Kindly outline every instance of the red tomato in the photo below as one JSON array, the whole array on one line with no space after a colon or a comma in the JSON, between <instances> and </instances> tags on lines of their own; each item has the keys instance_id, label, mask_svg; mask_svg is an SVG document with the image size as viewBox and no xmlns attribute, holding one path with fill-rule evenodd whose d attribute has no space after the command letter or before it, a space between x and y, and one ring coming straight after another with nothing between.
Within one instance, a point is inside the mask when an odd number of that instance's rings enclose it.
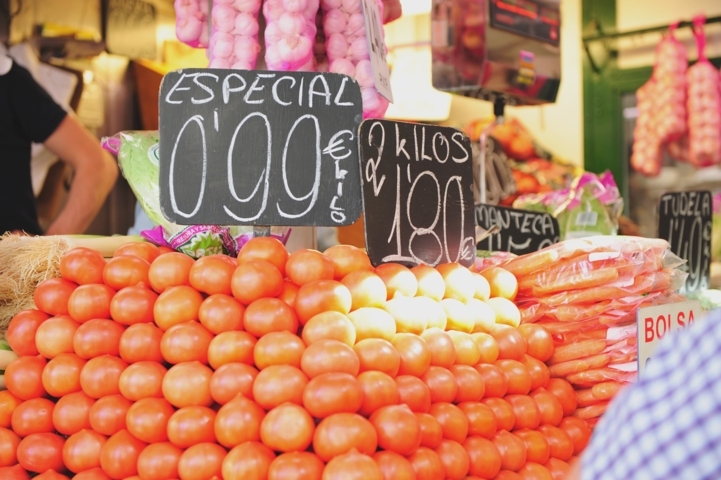
<instances>
[{"instance_id":1,"label":"red tomato","mask_svg":"<svg viewBox=\"0 0 721 480\"><path fill-rule=\"evenodd\" d=\"M47 358L51 359L62 353L73 353L73 338L79 324L66 315L61 315L47 320L38 327L35 337L35 341L39 354Z\"/></svg>"},{"instance_id":2,"label":"red tomato","mask_svg":"<svg viewBox=\"0 0 721 480\"><path fill-rule=\"evenodd\" d=\"M140 323L152 323L154 318L154 306L159 296L143 284L139 284L126 287L117 292L110 303L110 316L118 323L124 325L132 325Z\"/></svg>"},{"instance_id":3,"label":"red tomato","mask_svg":"<svg viewBox=\"0 0 721 480\"><path fill-rule=\"evenodd\" d=\"M213 369L217 369L226 364L231 363L242 363L252 365L254 357L254 352L257 342L256 338L252 335L243 331L229 331L217 335L210 343L207 349L208 362Z\"/></svg>"},{"instance_id":4,"label":"red tomato","mask_svg":"<svg viewBox=\"0 0 721 480\"><path fill-rule=\"evenodd\" d=\"M154 291L158 293L162 293L168 288L174 286L189 285L189 273L195 261L187 255L179 252L168 252L160 255L151 263L148 273L149 284Z\"/></svg>"},{"instance_id":5,"label":"red tomato","mask_svg":"<svg viewBox=\"0 0 721 480\"><path fill-rule=\"evenodd\" d=\"M216 435L214 429L214 423L217 415L215 411L207 407L195 406L181 408L174 413L170 417L167 423L167 439L173 444L181 448L187 448L191 446L206 442L216 442Z\"/></svg>"},{"instance_id":6,"label":"red tomato","mask_svg":"<svg viewBox=\"0 0 721 480\"><path fill-rule=\"evenodd\" d=\"M351 347L343 343L336 340L321 340L308 346L301 356L301 368L306 375L310 378L326 373L333 372L341 372L348 373L354 376L358 375L360 367L360 362L357 355Z\"/></svg>"},{"instance_id":7,"label":"red tomato","mask_svg":"<svg viewBox=\"0 0 721 480\"><path fill-rule=\"evenodd\" d=\"M289 453L281 454L272 461L269 467L267 476L267 480L301 479L306 480L321 480L325 464L315 454L308 452L291 452Z\"/></svg>"},{"instance_id":8,"label":"red tomato","mask_svg":"<svg viewBox=\"0 0 721 480\"><path fill-rule=\"evenodd\" d=\"M392 377L396 377L400 364L400 355L390 342L386 340L378 338L367 338L354 345L354 350L358 356L360 361L360 372L369 371L380 371L387 374Z\"/></svg>"},{"instance_id":9,"label":"red tomato","mask_svg":"<svg viewBox=\"0 0 721 480\"><path fill-rule=\"evenodd\" d=\"M112 478L117 479L123 479L138 474L137 465L138 458L142 450L148 445L133 436L126 430L122 430L109 438L105 443L101 449L100 462L101 467L106 474ZM120 258L135 258L133 257L117 257Z\"/></svg>"},{"instance_id":10,"label":"red tomato","mask_svg":"<svg viewBox=\"0 0 721 480\"><path fill-rule=\"evenodd\" d=\"M441 480L445 479L445 468L438 455L435 451L425 447L420 447L418 450L408 457L408 459L411 463L416 474L417 480Z\"/></svg>"},{"instance_id":11,"label":"red tomato","mask_svg":"<svg viewBox=\"0 0 721 480\"><path fill-rule=\"evenodd\" d=\"M57 472L54 470L48 470L33 478L40 480L70 480L67 476Z\"/></svg>"},{"instance_id":12,"label":"red tomato","mask_svg":"<svg viewBox=\"0 0 721 480\"><path fill-rule=\"evenodd\" d=\"M383 480L382 474L376 462L368 455L360 454L356 450L352 450L346 453L336 456L327 464L322 476L327 480Z\"/></svg>"},{"instance_id":13,"label":"red tomato","mask_svg":"<svg viewBox=\"0 0 721 480\"><path fill-rule=\"evenodd\" d=\"M485 387L482 376L473 367L466 365L455 365L450 368L450 372L456 380L457 387L457 392L453 402L457 404L468 401L478 402L483 398L485 391Z\"/></svg>"},{"instance_id":14,"label":"red tomato","mask_svg":"<svg viewBox=\"0 0 721 480\"><path fill-rule=\"evenodd\" d=\"M353 376L346 373L332 372L317 376L309 381L303 392L303 405L313 417L321 419L333 414L342 412L355 413L362 407L364 393L361 383Z\"/></svg>"},{"instance_id":15,"label":"red tomato","mask_svg":"<svg viewBox=\"0 0 721 480\"><path fill-rule=\"evenodd\" d=\"M514 430L523 429L529 429L533 430L539 426L541 418L540 411L536 403L531 396L524 395L507 395L504 399L510 404L514 412L515 419Z\"/></svg>"},{"instance_id":16,"label":"red tomato","mask_svg":"<svg viewBox=\"0 0 721 480\"><path fill-rule=\"evenodd\" d=\"M36 398L24 402L16 408L12 415L11 424L12 430L21 437L25 437L31 434L38 433L51 433L55 431L52 419L55 404L50 400L43 398Z\"/></svg>"},{"instance_id":17,"label":"red tomato","mask_svg":"<svg viewBox=\"0 0 721 480\"><path fill-rule=\"evenodd\" d=\"M269 410L285 402L291 402L302 406L303 400L303 392L308 382L308 377L299 369L295 367L287 365L278 365L268 367L260 372L255 379L253 386L252 396L257 404L266 410Z\"/></svg>"},{"instance_id":18,"label":"red tomato","mask_svg":"<svg viewBox=\"0 0 721 480\"><path fill-rule=\"evenodd\" d=\"M178 463L183 450L175 446L168 442L149 444L140 454L137 461L138 475L145 480L164 480L174 478L179 478L178 467Z\"/></svg>"},{"instance_id":19,"label":"red tomato","mask_svg":"<svg viewBox=\"0 0 721 480\"><path fill-rule=\"evenodd\" d=\"M532 384L532 378L527 368L520 362L516 360L504 359L496 361L495 365L502 370L508 381L507 394L515 394L526 395L530 392Z\"/></svg>"},{"instance_id":20,"label":"red tomato","mask_svg":"<svg viewBox=\"0 0 721 480\"><path fill-rule=\"evenodd\" d=\"M42 356L23 356L12 361L5 369L4 377L7 389L15 396L21 400L28 400L48 395L42 383L42 374L47 362Z\"/></svg>"},{"instance_id":21,"label":"red tomato","mask_svg":"<svg viewBox=\"0 0 721 480\"><path fill-rule=\"evenodd\" d=\"M65 441L62 437L53 433L37 433L25 437L19 444L17 448L17 455L18 463L26 470L32 472L41 473L51 469L58 471L64 471L64 466L62 456L62 452Z\"/></svg>"},{"instance_id":22,"label":"red tomato","mask_svg":"<svg viewBox=\"0 0 721 480\"><path fill-rule=\"evenodd\" d=\"M160 295L156 301L153 308L153 315L156 325L162 330L166 330L175 325L181 324L186 322L198 320L198 312L203 299L200 293L191 287L180 285L166 288Z\"/></svg>"},{"instance_id":23,"label":"red tomato","mask_svg":"<svg viewBox=\"0 0 721 480\"><path fill-rule=\"evenodd\" d=\"M527 350L528 346L525 337L514 328L504 328L494 330L491 334L498 344L499 350L498 360L505 359L520 360Z\"/></svg>"},{"instance_id":24,"label":"red tomato","mask_svg":"<svg viewBox=\"0 0 721 480\"><path fill-rule=\"evenodd\" d=\"M264 260L250 260L239 264L235 270L231 279L231 288L233 296L244 305L248 305L261 298L268 298L275 297L280 294L283 288L283 277L280 271L272 264Z\"/></svg>"},{"instance_id":25,"label":"red tomato","mask_svg":"<svg viewBox=\"0 0 721 480\"><path fill-rule=\"evenodd\" d=\"M100 467L100 453L103 446L107 440L105 436L91 430L86 429L74 434L67 439L63 448L62 455L63 461L67 469L75 473L77 473Z\"/></svg>"},{"instance_id":26,"label":"red tomato","mask_svg":"<svg viewBox=\"0 0 721 480\"><path fill-rule=\"evenodd\" d=\"M129 366L124 370L119 379L119 389L121 394L126 398L132 401L136 401L145 398L162 398L162 380L168 370L161 363L144 361L133 364Z\"/></svg>"},{"instance_id":27,"label":"red tomato","mask_svg":"<svg viewBox=\"0 0 721 480\"><path fill-rule=\"evenodd\" d=\"M456 358L456 350L451 336L446 332L437 327L433 327L425 330L421 335L431 351L431 365L440 367L449 368L454 365Z\"/></svg>"},{"instance_id":28,"label":"red tomato","mask_svg":"<svg viewBox=\"0 0 721 480\"><path fill-rule=\"evenodd\" d=\"M453 480L460 480L465 478L469 470L470 464L469 456L465 449L457 442L450 440L444 439L435 450L444 466L446 479Z\"/></svg>"},{"instance_id":29,"label":"red tomato","mask_svg":"<svg viewBox=\"0 0 721 480\"><path fill-rule=\"evenodd\" d=\"M420 445L428 448L435 449L440 443L443 438L443 431L441 425L435 417L427 413L415 413L418 420L421 433L421 441Z\"/></svg>"},{"instance_id":30,"label":"red tomato","mask_svg":"<svg viewBox=\"0 0 721 480\"><path fill-rule=\"evenodd\" d=\"M301 249L290 255L285 266L285 272L290 281L301 287L306 284L320 280L333 280L335 267L332 261L327 257L315 250L307 249Z\"/></svg>"},{"instance_id":31,"label":"red tomato","mask_svg":"<svg viewBox=\"0 0 721 480\"><path fill-rule=\"evenodd\" d=\"M479 363L486 364L492 364L498 359L499 349L497 342L491 335L481 332L476 332L471 335L478 345L481 353Z\"/></svg>"},{"instance_id":32,"label":"red tomato","mask_svg":"<svg viewBox=\"0 0 721 480\"><path fill-rule=\"evenodd\" d=\"M103 272L103 283L116 290L142 283L148 285L150 280L148 275L150 263L140 257L132 256L118 256L109 260L105 266Z\"/></svg>"},{"instance_id":33,"label":"red tomato","mask_svg":"<svg viewBox=\"0 0 721 480\"><path fill-rule=\"evenodd\" d=\"M347 413L338 413L325 418L317 425L313 440L313 450L323 461L329 461L334 457L348 452L355 447L359 452L369 455L375 454L378 444L378 440L376 432L372 424L365 418L357 414Z\"/></svg>"},{"instance_id":34,"label":"red tomato","mask_svg":"<svg viewBox=\"0 0 721 480\"><path fill-rule=\"evenodd\" d=\"M347 287L341 283L333 280L317 280L303 285L299 288L295 300L295 309L301 324L305 324L313 317L318 314L329 311L337 311L344 314L348 314L351 308L352 302L351 294Z\"/></svg>"},{"instance_id":35,"label":"red tomato","mask_svg":"<svg viewBox=\"0 0 721 480\"><path fill-rule=\"evenodd\" d=\"M203 480L217 478L221 478L222 472L222 465L227 453L225 449L215 443L200 443L189 448L182 453L178 462L177 466L180 478L184 480Z\"/></svg>"},{"instance_id":36,"label":"red tomato","mask_svg":"<svg viewBox=\"0 0 721 480\"><path fill-rule=\"evenodd\" d=\"M105 319L110 318L110 304L112 299L115 294L115 290L103 284L86 284L76 288L70 296L68 300L68 312L71 317L78 322L82 323L92 319Z\"/></svg>"},{"instance_id":37,"label":"red tomato","mask_svg":"<svg viewBox=\"0 0 721 480\"><path fill-rule=\"evenodd\" d=\"M265 415L265 411L254 402L239 395L219 409L215 421L214 434L220 444L228 448L234 447L250 441L254 442L260 440L260 434L261 424Z\"/></svg>"},{"instance_id":38,"label":"red tomato","mask_svg":"<svg viewBox=\"0 0 721 480\"><path fill-rule=\"evenodd\" d=\"M504 430L500 430L494 437L492 441L500 453L502 461L502 469L516 472L525 464L527 454L524 442L516 436Z\"/></svg>"},{"instance_id":39,"label":"red tomato","mask_svg":"<svg viewBox=\"0 0 721 480\"><path fill-rule=\"evenodd\" d=\"M480 364L475 367L480 374L484 382L485 390L484 394L485 398L501 398L506 395L508 388L508 380L502 370L498 367L492 364Z\"/></svg>"},{"instance_id":40,"label":"red tomato","mask_svg":"<svg viewBox=\"0 0 721 480\"><path fill-rule=\"evenodd\" d=\"M15 432L6 428L0 428L0 467L9 467L17 464L17 448L21 441L20 436Z\"/></svg>"},{"instance_id":41,"label":"red tomato","mask_svg":"<svg viewBox=\"0 0 721 480\"><path fill-rule=\"evenodd\" d=\"M531 393L531 396L538 406L541 416L541 425L549 424L548 425L558 426L564 415L562 403L553 395L543 388L541 388Z\"/></svg>"},{"instance_id":42,"label":"red tomato","mask_svg":"<svg viewBox=\"0 0 721 480\"><path fill-rule=\"evenodd\" d=\"M295 302L297 294L299 287L288 280L284 280L283 285L282 292L276 297L288 304L291 308L295 309Z\"/></svg>"},{"instance_id":43,"label":"red tomato","mask_svg":"<svg viewBox=\"0 0 721 480\"><path fill-rule=\"evenodd\" d=\"M513 408L505 399L497 398L488 398L481 401L482 403L492 409L496 418L497 430L500 431L505 430L510 432L515 424L515 414Z\"/></svg>"},{"instance_id":44,"label":"red tomato","mask_svg":"<svg viewBox=\"0 0 721 480\"><path fill-rule=\"evenodd\" d=\"M86 361L74 354L70 353L63 353L48 362L43 371L42 378L43 387L49 395L58 398L81 390L80 381L80 375Z\"/></svg>"},{"instance_id":45,"label":"red tomato","mask_svg":"<svg viewBox=\"0 0 721 480\"><path fill-rule=\"evenodd\" d=\"M89 422L92 429L97 432L107 436L112 436L126 428L126 415L132 403L120 395L114 395L98 399L91 407L89 413Z\"/></svg>"},{"instance_id":46,"label":"red tomato","mask_svg":"<svg viewBox=\"0 0 721 480\"><path fill-rule=\"evenodd\" d=\"M225 480L247 480L254 477L260 479L267 478L269 468L276 455L267 447L256 441L250 441L241 444L231 449L223 462L222 469L222 478Z\"/></svg>"},{"instance_id":47,"label":"red tomato","mask_svg":"<svg viewBox=\"0 0 721 480\"><path fill-rule=\"evenodd\" d=\"M542 362L546 362L553 354L555 349L553 339L546 329L540 325L530 323L520 325L517 330L527 340L527 354L536 359Z\"/></svg>"},{"instance_id":48,"label":"red tomato","mask_svg":"<svg viewBox=\"0 0 721 480\"><path fill-rule=\"evenodd\" d=\"M463 447L467 452L469 459L469 474L482 478L493 478L497 475L501 468L502 460L500 453L494 443L489 439L476 436L470 436L463 442Z\"/></svg>"},{"instance_id":49,"label":"red tomato","mask_svg":"<svg viewBox=\"0 0 721 480\"><path fill-rule=\"evenodd\" d=\"M171 364L176 364L187 362L197 361L204 364L208 364L208 347L215 336L197 321L190 321L180 324L174 325L166 330L161 340L160 346L161 352L165 361Z\"/></svg>"},{"instance_id":50,"label":"red tomato","mask_svg":"<svg viewBox=\"0 0 721 480\"><path fill-rule=\"evenodd\" d=\"M106 261L98 251L88 248L80 247L71 250L64 254L59 263L60 274L65 279L74 282L79 285L92 284L99 284L103 282L102 274Z\"/></svg>"},{"instance_id":51,"label":"red tomato","mask_svg":"<svg viewBox=\"0 0 721 480\"><path fill-rule=\"evenodd\" d=\"M285 266L288 259L289 255L284 245L277 238L271 237L254 237L247 242L239 251L237 257L237 263L239 264L254 260L264 260L272 264L283 274L285 273Z\"/></svg>"},{"instance_id":52,"label":"red tomato","mask_svg":"<svg viewBox=\"0 0 721 480\"><path fill-rule=\"evenodd\" d=\"M455 364L469 366L473 366L479 363L481 356L480 348L472 336L468 333L457 331L450 331L449 334L453 341L456 353Z\"/></svg>"},{"instance_id":53,"label":"red tomato","mask_svg":"<svg viewBox=\"0 0 721 480\"><path fill-rule=\"evenodd\" d=\"M465 440L468 434L469 426L468 420L465 414L457 406L450 403L436 403L431 406L429 413L434 416L441 426L444 438L461 443Z\"/></svg>"},{"instance_id":54,"label":"red tomato","mask_svg":"<svg viewBox=\"0 0 721 480\"><path fill-rule=\"evenodd\" d=\"M110 480L110 476L109 478L102 469L98 467L98 468L91 469L80 473L74 476L72 480Z\"/></svg>"},{"instance_id":55,"label":"red tomato","mask_svg":"<svg viewBox=\"0 0 721 480\"><path fill-rule=\"evenodd\" d=\"M83 429L87 429L91 428L90 421L90 413L91 409L95 403L95 400L86 395L84 392L80 391L65 396L59 399L54 407L52 420L55 428L60 434L67 435L72 435Z\"/></svg>"},{"instance_id":56,"label":"red tomato","mask_svg":"<svg viewBox=\"0 0 721 480\"><path fill-rule=\"evenodd\" d=\"M553 378L549 380L546 390L558 399L562 407L564 416L570 416L576 411L577 405L577 401L575 391L571 384L564 379L557 378Z\"/></svg>"},{"instance_id":57,"label":"red tomato","mask_svg":"<svg viewBox=\"0 0 721 480\"><path fill-rule=\"evenodd\" d=\"M288 331L295 334L298 329L298 319L292 308L286 303L276 298L260 298L248 305L244 313L243 322L245 330L256 337L260 337L271 332Z\"/></svg>"},{"instance_id":58,"label":"red tomato","mask_svg":"<svg viewBox=\"0 0 721 480\"><path fill-rule=\"evenodd\" d=\"M162 386L163 396L173 405L178 408L190 406L209 406L213 403L210 393L210 379L213 372L209 367L198 362L188 362L176 365L170 368L163 379Z\"/></svg>"},{"instance_id":59,"label":"red tomato","mask_svg":"<svg viewBox=\"0 0 721 480\"><path fill-rule=\"evenodd\" d=\"M73 348L78 357L85 359L89 359L103 355L108 355L119 356L119 349L120 339L125 330L123 326L113 321L104 319L92 319L79 326L74 335L73 340Z\"/></svg>"},{"instance_id":60,"label":"red tomato","mask_svg":"<svg viewBox=\"0 0 721 480\"><path fill-rule=\"evenodd\" d=\"M554 480L562 480L566 478L568 473L570 470L570 466L565 462L561 460L554 458L550 458L545 465Z\"/></svg>"},{"instance_id":61,"label":"red tomato","mask_svg":"<svg viewBox=\"0 0 721 480\"><path fill-rule=\"evenodd\" d=\"M436 366L430 366L427 371L420 377L429 388L431 393L431 399L432 403L445 402L452 402L456 397L458 390L458 385L454 376L448 369Z\"/></svg>"},{"instance_id":62,"label":"red tomato","mask_svg":"<svg viewBox=\"0 0 721 480\"><path fill-rule=\"evenodd\" d=\"M323 254L332 261L334 268L334 279L340 280L350 273L357 271L372 271L373 267L366 252L354 246L348 245L335 245L325 250Z\"/></svg>"},{"instance_id":63,"label":"red tomato","mask_svg":"<svg viewBox=\"0 0 721 480\"><path fill-rule=\"evenodd\" d=\"M148 242L139 241L137 242L130 242L120 246L113 255L113 257L126 256L135 256L143 259L149 263L152 263L160 254L158 247Z\"/></svg>"},{"instance_id":64,"label":"red tomato","mask_svg":"<svg viewBox=\"0 0 721 480\"><path fill-rule=\"evenodd\" d=\"M394 336L392 343L400 355L400 363L398 375L412 375L420 378L429 368L431 359L431 353L430 349L424 340L420 337L416 335L408 333L401 333Z\"/></svg>"},{"instance_id":65,"label":"red tomato","mask_svg":"<svg viewBox=\"0 0 721 480\"><path fill-rule=\"evenodd\" d=\"M228 295L220 294L216 294L208 297L201 303L198 314L200 323L211 332L216 335L225 332L243 330L243 316L246 308L234 298Z\"/></svg>"},{"instance_id":66,"label":"red tomato","mask_svg":"<svg viewBox=\"0 0 721 480\"><path fill-rule=\"evenodd\" d=\"M41 323L50 318L49 315L38 310L26 310L18 313L13 317L8 326L6 336L9 346L14 352L20 356L33 356L39 354L35 344L35 338L36 332Z\"/></svg>"},{"instance_id":67,"label":"red tomato","mask_svg":"<svg viewBox=\"0 0 721 480\"><path fill-rule=\"evenodd\" d=\"M127 429L133 436L142 441L148 443L154 443L163 442L168 440L167 429L168 423L175 410L165 399L159 398L144 398L134 403L127 411L125 420Z\"/></svg>"},{"instance_id":68,"label":"red tomato","mask_svg":"<svg viewBox=\"0 0 721 480\"><path fill-rule=\"evenodd\" d=\"M255 367L241 363L229 363L219 367L213 374L209 386L211 395L214 401L220 405L224 405L234 398L236 395L241 394L246 398L253 399L253 384L258 374L258 370Z\"/></svg>"},{"instance_id":69,"label":"red tomato","mask_svg":"<svg viewBox=\"0 0 721 480\"><path fill-rule=\"evenodd\" d=\"M458 404L458 408L468 417L469 427L468 436L479 436L489 439L493 437L497 430L497 422L495 414L493 410L485 404L478 402L465 402Z\"/></svg>"},{"instance_id":70,"label":"red tomato","mask_svg":"<svg viewBox=\"0 0 721 480\"><path fill-rule=\"evenodd\" d=\"M24 469L19 465L15 465L10 467L0 467L0 478L3 478L5 480L30 480L30 477L25 469Z\"/></svg>"},{"instance_id":71,"label":"red tomato","mask_svg":"<svg viewBox=\"0 0 721 480\"><path fill-rule=\"evenodd\" d=\"M416 416L407 405L388 405L380 408L373 413L369 419L376 431L378 438L378 446L386 450L390 450L400 454L406 456L414 452L421 444L422 434L419 422Z\"/></svg>"},{"instance_id":72,"label":"red tomato","mask_svg":"<svg viewBox=\"0 0 721 480\"><path fill-rule=\"evenodd\" d=\"M228 261L224 255L213 255L199 258L190 269L189 276L190 285L197 290L208 295L221 294L228 295L232 295L231 284L231 279L236 267L236 266Z\"/></svg>"},{"instance_id":73,"label":"red tomato","mask_svg":"<svg viewBox=\"0 0 721 480\"><path fill-rule=\"evenodd\" d=\"M427 385L420 379L411 375L402 375L395 378L396 383L399 395L399 403L408 405L411 410L418 413L426 413L430 410L431 404L431 392Z\"/></svg>"},{"instance_id":74,"label":"red tomato","mask_svg":"<svg viewBox=\"0 0 721 480\"><path fill-rule=\"evenodd\" d=\"M571 416L563 419L560 423L559 428L568 434L572 441L574 446L574 455L578 455L585 449L589 442L592 432L591 428L586 421L580 418Z\"/></svg>"},{"instance_id":75,"label":"red tomato","mask_svg":"<svg viewBox=\"0 0 721 480\"><path fill-rule=\"evenodd\" d=\"M96 399L120 393L119 386L119 380L122 373L128 365L120 358L108 355L104 355L87 361L80 374L80 384L83 391L89 396Z\"/></svg>"},{"instance_id":76,"label":"red tomato","mask_svg":"<svg viewBox=\"0 0 721 480\"><path fill-rule=\"evenodd\" d=\"M544 466L540 464L533 462L528 461L518 472L523 480L553 480L552 476L548 469Z\"/></svg>"},{"instance_id":77,"label":"red tomato","mask_svg":"<svg viewBox=\"0 0 721 480\"><path fill-rule=\"evenodd\" d=\"M361 373L357 378L363 390L363 402L358 413L365 416L369 416L383 406L398 404L400 399L398 387L393 378L384 373L377 371L369 371Z\"/></svg>"},{"instance_id":78,"label":"red tomato","mask_svg":"<svg viewBox=\"0 0 721 480\"><path fill-rule=\"evenodd\" d=\"M262 420L260 428L260 435L262 443L275 451L285 453L295 451L299 452L305 450L310 446L315 428L314 420L308 412L302 407L292 403L285 403L269 411Z\"/></svg>"},{"instance_id":79,"label":"red tomato","mask_svg":"<svg viewBox=\"0 0 721 480\"><path fill-rule=\"evenodd\" d=\"M415 480L416 475L412 465L406 458L391 451L378 451L373 457L385 480Z\"/></svg>"},{"instance_id":80,"label":"red tomato","mask_svg":"<svg viewBox=\"0 0 721 480\"><path fill-rule=\"evenodd\" d=\"M550 457L550 447L544 435L537 431L533 430L519 430L513 433L523 441L527 452L526 462L533 462L543 464L547 462Z\"/></svg>"},{"instance_id":81,"label":"red tomato","mask_svg":"<svg viewBox=\"0 0 721 480\"><path fill-rule=\"evenodd\" d=\"M297 367L301 367L301 357L306 348L302 340L296 334L286 331L268 333L259 339L254 348L253 357L255 364L259 369L263 369L269 366L283 364Z\"/></svg>"},{"instance_id":82,"label":"red tomato","mask_svg":"<svg viewBox=\"0 0 721 480\"><path fill-rule=\"evenodd\" d=\"M302 338L305 344L309 345L323 339L337 340L347 344L352 347L356 342L356 333L354 325L347 316L339 312L333 311L328 311L316 315L312 318L303 326L302 333Z\"/></svg>"},{"instance_id":83,"label":"red tomato","mask_svg":"<svg viewBox=\"0 0 721 480\"><path fill-rule=\"evenodd\" d=\"M64 315L68 315L68 301L73 292L78 286L76 283L60 278L52 278L42 282L36 287L33 298L37 308L42 311L53 316Z\"/></svg>"},{"instance_id":84,"label":"red tomato","mask_svg":"<svg viewBox=\"0 0 721 480\"><path fill-rule=\"evenodd\" d=\"M550 425L543 425L538 428L538 431L544 435L550 447L550 453L551 457L564 461L568 461L574 455L574 443L570 436L563 430L557 427Z\"/></svg>"},{"instance_id":85,"label":"red tomato","mask_svg":"<svg viewBox=\"0 0 721 480\"><path fill-rule=\"evenodd\" d=\"M10 427L12 415L14 411L22 402L19 398L14 395L7 390L2 390L0 393L0 427L5 428Z\"/></svg>"},{"instance_id":86,"label":"red tomato","mask_svg":"<svg viewBox=\"0 0 721 480\"><path fill-rule=\"evenodd\" d=\"M545 388L550 380L550 372L547 366L542 362L526 354L522 358L521 362L526 368L531 376L531 392L539 388Z\"/></svg>"},{"instance_id":87,"label":"red tomato","mask_svg":"<svg viewBox=\"0 0 721 480\"><path fill-rule=\"evenodd\" d=\"M130 364L145 361L164 362L160 348L160 343L164 332L152 324L143 323L132 325L125 330L121 336L119 342L119 354L122 359Z\"/></svg>"}]
</instances>

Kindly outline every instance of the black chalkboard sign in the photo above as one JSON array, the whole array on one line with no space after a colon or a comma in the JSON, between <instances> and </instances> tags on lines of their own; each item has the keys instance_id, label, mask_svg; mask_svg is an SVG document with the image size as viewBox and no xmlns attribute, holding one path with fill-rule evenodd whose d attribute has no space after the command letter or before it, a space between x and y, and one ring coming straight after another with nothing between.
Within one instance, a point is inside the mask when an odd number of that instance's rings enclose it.
<instances>
[{"instance_id":1,"label":"black chalkboard sign","mask_svg":"<svg viewBox=\"0 0 721 480\"><path fill-rule=\"evenodd\" d=\"M361 154L366 244L371 261L375 265L388 262L395 262L407 265L427 264L433 266L443 263L457 262L470 266L475 257L475 230L473 218L473 188L471 146L467 136L454 128L379 120L367 120L361 125L359 138Z\"/></svg>"},{"instance_id":2,"label":"black chalkboard sign","mask_svg":"<svg viewBox=\"0 0 721 480\"><path fill-rule=\"evenodd\" d=\"M690 191L686 192L672 192L663 194L660 200L659 209L658 237L669 241L672 252L688 262L681 268L686 268L689 274L681 293L688 293L708 289L710 284L711 241L712 227L712 197L710 191Z\"/></svg>"},{"instance_id":3,"label":"black chalkboard sign","mask_svg":"<svg viewBox=\"0 0 721 480\"><path fill-rule=\"evenodd\" d=\"M477 248L482 250L510 252L519 255L531 253L556 243L560 241L560 230L558 222L554 217L547 213L516 209L500 206L481 204L475 206L475 214L476 224L487 231L496 226L499 231L478 243Z\"/></svg>"},{"instance_id":4,"label":"black chalkboard sign","mask_svg":"<svg viewBox=\"0 0 721 480\"><path fill-rule=\"evenodd\" d=\"M159 143L161 207L166 218L181 225L204 224L235 225L322 226L348 226L360 217L362 207L360 174L358 164L357 133L362 117L362 101L359 85L350 77L338 74L303 72L276 72L209 69L185 69L168 73L163 79L159 101L160 121Z\"/></svg>"}]
</instances>

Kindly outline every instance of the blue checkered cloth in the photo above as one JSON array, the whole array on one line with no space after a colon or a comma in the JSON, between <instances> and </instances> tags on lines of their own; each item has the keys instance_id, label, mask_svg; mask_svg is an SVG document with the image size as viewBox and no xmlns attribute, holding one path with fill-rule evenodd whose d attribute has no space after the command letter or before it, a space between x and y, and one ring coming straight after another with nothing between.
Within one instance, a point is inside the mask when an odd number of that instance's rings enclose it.
<instances>
[{"instance_id":1,"label":"blue checkered cloth","mask_svg":"<svg viewBox=\"0 0 721 480\"><path fill-rule=\"evenodd\" d=\"M690 480L721 479L721 315L718 311L710 314L701 322L664 340L654 354L642 379L636 384L625 389L615 398L598 424L590 443L582 459L582 480L629 480L633 479L654 480Z\"/></svg>"}]
</instances>

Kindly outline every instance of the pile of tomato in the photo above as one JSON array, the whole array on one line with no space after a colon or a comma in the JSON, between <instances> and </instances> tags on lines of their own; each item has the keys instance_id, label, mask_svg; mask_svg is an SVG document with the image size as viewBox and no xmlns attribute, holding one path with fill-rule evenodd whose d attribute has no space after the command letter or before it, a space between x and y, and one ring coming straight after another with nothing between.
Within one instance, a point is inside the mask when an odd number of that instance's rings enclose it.
<instances>
[{"instance_id":1,"label":"pile of tomato","mask_svg":"<svg viewBox=\"0 0 721 480\"><path fill-rule=\"evenodd\" d=\"M456 265L412 271L398 264L373 268L364 251L341 245L323 253L305 249L289 255L284 246L272 237L248 241L236 258L219 255L197 259L142 243L126 244L108 261L91 249L74 249L60 263L61 276L41 283L35 293L35 309L14 316L6 337L19 356L5 370L6 391L0 392L0 479L75 479L209 480L300 479L560 479L589 440L590 429L584 420L571 416L576 408L574 391L565 380L551 379L545 362L554 352L553 340L542 327L493 325L486 334L486 319L468 327L451 312L441 324L427 301L428 308L411 310L424 319L397 321L382 307L402 295L434 291L432 285L462 267Z\"/></svg>"}]
</instances>

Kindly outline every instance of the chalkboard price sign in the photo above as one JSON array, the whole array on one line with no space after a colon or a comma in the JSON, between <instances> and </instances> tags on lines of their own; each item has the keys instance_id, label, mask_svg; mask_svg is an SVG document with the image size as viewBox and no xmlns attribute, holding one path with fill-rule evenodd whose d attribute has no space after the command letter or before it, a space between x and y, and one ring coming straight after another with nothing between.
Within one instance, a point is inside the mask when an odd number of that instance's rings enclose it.
<instances>
[{"instance_id":1,"label":"chalkboard price sign","mask_svg":"<svg viewBox=\"0 0 721 480\"><path fill-rule=\"evenodd\" d=\"M485 230L489 230L495 226L499 229L497 233L490 236L478 243L477 247L482 250L510 252L519 255L531 253L556 243L560 241L560 228L557 220L548 213L521 210L500 206L481 204L475 206L475 214L476 224Z\"/></svg>"},{"instance_id":2,"label":"chalkboard price sign","mask_svg":"<svg viewBox=\"0 0 721 480\"><path fill-rule=\"evenodd\" d=\"M366 244L371 261L375 265L387 262L397 262L409 266L423 264L435 266L441 263L458 262L470 267L475 257L475 228L473 218L473 187L471 147L468 136L453 128L378 120L367 120L361 125L359 138L361 154L361 172L363 187Z\"/></svg>"},{"instance_id":3,"label":"chalkboard price sign","mask_svg":"<svg viewBox=\"0 0 721 480\"><path fill-rule=\"evenodd\" d=\"M712 219L712 197L709 191L689 191L687 192L674 192L666 193L660 198L659 208L658 237L668 241L673 252L683 259L688 260L686 266L689 275L680 293L688 293L708 289L710 284L710 274Z\"/></svg>"},{"instance_id":4,"label":"chalkboard price sign","mask_svg":"<svg viewBox=\"0 0 721 480\"><path fill-rule=\"evenodd\" d=\"M159 102L160 118L159 146L161 207L166 218L181 225L206 224L233 225L330 226L350 225L360 217L362 205L357 140L357 133L362 117L362 102L359 84L349 77L338 74L303 72L280 72L204 69L185 69L167 73L162 82Z\"/></svg>"}]
</instances>

